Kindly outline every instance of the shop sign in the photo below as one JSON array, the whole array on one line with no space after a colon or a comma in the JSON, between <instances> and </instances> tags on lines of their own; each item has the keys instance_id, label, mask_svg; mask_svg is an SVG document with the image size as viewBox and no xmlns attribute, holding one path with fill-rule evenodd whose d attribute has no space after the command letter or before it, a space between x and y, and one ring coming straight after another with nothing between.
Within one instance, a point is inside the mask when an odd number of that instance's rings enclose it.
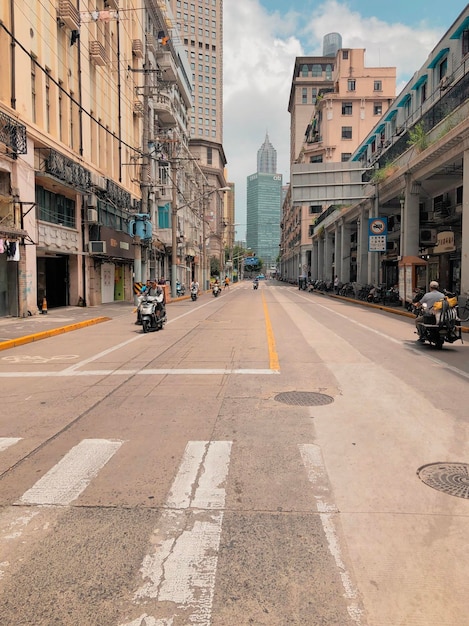
<instances>
[{"instance_id":1,"label":"shop sign","mask_svg":"<svg viewBox=\"0 0 469 626\"><path fill-rule=\"evenodd\" d=\"M440 254L455 251L454 232L450 231L444 231L437 234L437 244L433 248L433 254Z\"/></svg>"}]
</instances>

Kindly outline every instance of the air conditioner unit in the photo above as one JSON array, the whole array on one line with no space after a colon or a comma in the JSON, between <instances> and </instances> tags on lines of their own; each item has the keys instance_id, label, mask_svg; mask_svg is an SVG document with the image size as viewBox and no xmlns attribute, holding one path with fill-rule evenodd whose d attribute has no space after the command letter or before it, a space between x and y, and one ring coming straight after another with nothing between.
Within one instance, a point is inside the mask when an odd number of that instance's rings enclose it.
<instances>
[{"instance_id":1,"label":"air conditioner unit","mask_svg":"<svg viewBox=\"0 0 469 626\"><path fill-rule=\"evenodd\" d=\"M97 208L98 200L97 196L94 194L89 194L86 199L86 203L88 208Z\"/></svg>"},{"instance_id":2,"label":"air conditioner unit","mask_svg":"<svg viewBox=\"0 0 469 626\"><path fill-rule=\"evenodd\" d=\"M87 217L88 223L98 223L98 213L97 209L93 208L88 208L87 213Z\"/></svg>"},{"instance_id":3,"label":"air conditioner unit","mask_svg":"<svg viewBox=\"0 0 469 626\"><path fill-rule=\"evenodd\" d=\"M437 243L437 229L421 229L420 232L419 242L421 246L435 246Z\"/></svg>"},{"instance_id":4,"label":"air conditioner unit","mask_svg":"<svg viewBox=\"0 0 469 626\"><path fill-rule=\"evenodd\" d=\"M134 56L141 59L144 57L143 44L141 39L134 39L132 42L132 52Z\"/></svg>"},{"instance_id":5,"label":"air conditioner unit","mask_svg":"<svg viewBox=\"0 0 469 626\"><path fill-rule=\"evenodd\" d=\"M89 253L92 254L106 254L106 242L104 241L90 241L88 245Z\"/></svg>"},{"instance_id":6,"label":"air conditioner unit","mask_svg":"<svg viewBox=\"0 0 469 626\"><path fill-rule=\"evenodd\" d=\"M159 189L155 189L154 192L154 198L156 199L160 199L161 197L161 190Z\"/></svg>"},{"instance_id":7,"label":"air conditioner unit","mask_svg":"<svg viewBox=\"0 0 469 626\"><path fill-rule=\"evenodd\" d=\"M101 190L105 191L107 188L107 182L105 177L97 174L93 172L92 171L90 175L91 185L94 187Z\"/></svg>"}]
</instances>

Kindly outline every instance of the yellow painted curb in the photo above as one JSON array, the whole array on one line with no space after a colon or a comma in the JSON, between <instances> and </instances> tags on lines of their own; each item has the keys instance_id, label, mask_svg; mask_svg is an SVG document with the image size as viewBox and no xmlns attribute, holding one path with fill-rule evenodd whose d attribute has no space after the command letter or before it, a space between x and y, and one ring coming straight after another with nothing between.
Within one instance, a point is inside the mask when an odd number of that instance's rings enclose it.
<instances>
[{"instance_id":1,"label":"yellow painted curb","mask_svg":"<svg viewBox=\"0 0 469 626\"><path fill-rule=\"evenodd\" d=\"M5 341L0 343L0 351L8 349L44 339L76 330L110 320L113 318L106 317L102 317L94 318L73 324L28 335L14 339Z\"/></svg>"}]
</instances>

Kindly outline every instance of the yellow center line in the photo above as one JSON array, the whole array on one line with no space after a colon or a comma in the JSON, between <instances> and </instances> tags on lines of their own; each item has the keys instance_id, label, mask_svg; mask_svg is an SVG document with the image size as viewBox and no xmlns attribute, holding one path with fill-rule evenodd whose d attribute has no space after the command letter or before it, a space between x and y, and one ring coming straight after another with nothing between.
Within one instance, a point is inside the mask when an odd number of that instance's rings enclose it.
<instances>
[{"instance_id":1,"label":"yellow center line","mask_svg":"<svg viewBox=\"0 0 469 626\"><path fill-rule=\"evenodd\" d=\"M269 366L271 370L279 371L280 369L278 354L276 350L275 340L266 302L263 292L261 292L263 304L265 320L267 338L269 354Z\"/></svg>"}]
</instances>

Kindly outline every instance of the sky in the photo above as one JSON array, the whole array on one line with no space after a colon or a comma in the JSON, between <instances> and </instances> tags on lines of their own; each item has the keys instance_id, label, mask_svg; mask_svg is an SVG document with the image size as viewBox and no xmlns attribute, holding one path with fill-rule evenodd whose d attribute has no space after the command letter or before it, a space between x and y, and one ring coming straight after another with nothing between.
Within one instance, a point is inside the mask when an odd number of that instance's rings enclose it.
<instances>
[{"instance_id":1,"label":"sky","mask_svg":"<svg viewBox=\"0 0 469 626\"><path fill-rule=\"evenodd\" d=\"M245 239L246 221L246 179L257 170L257 153L268 131L270 140L277 152L277 170L283 177L283 184L289 183L289 136L290 118L288 104L296 56L322 55L323 36L331 32L341 33L344 48L365 48L365 67L395 66L397 70L396 96L402 90L467 4L458 0L291 0L224 0L224 130L223 145L227 162L227 179L236 185L236 240Z\"/></svg>"}]
</instances>

